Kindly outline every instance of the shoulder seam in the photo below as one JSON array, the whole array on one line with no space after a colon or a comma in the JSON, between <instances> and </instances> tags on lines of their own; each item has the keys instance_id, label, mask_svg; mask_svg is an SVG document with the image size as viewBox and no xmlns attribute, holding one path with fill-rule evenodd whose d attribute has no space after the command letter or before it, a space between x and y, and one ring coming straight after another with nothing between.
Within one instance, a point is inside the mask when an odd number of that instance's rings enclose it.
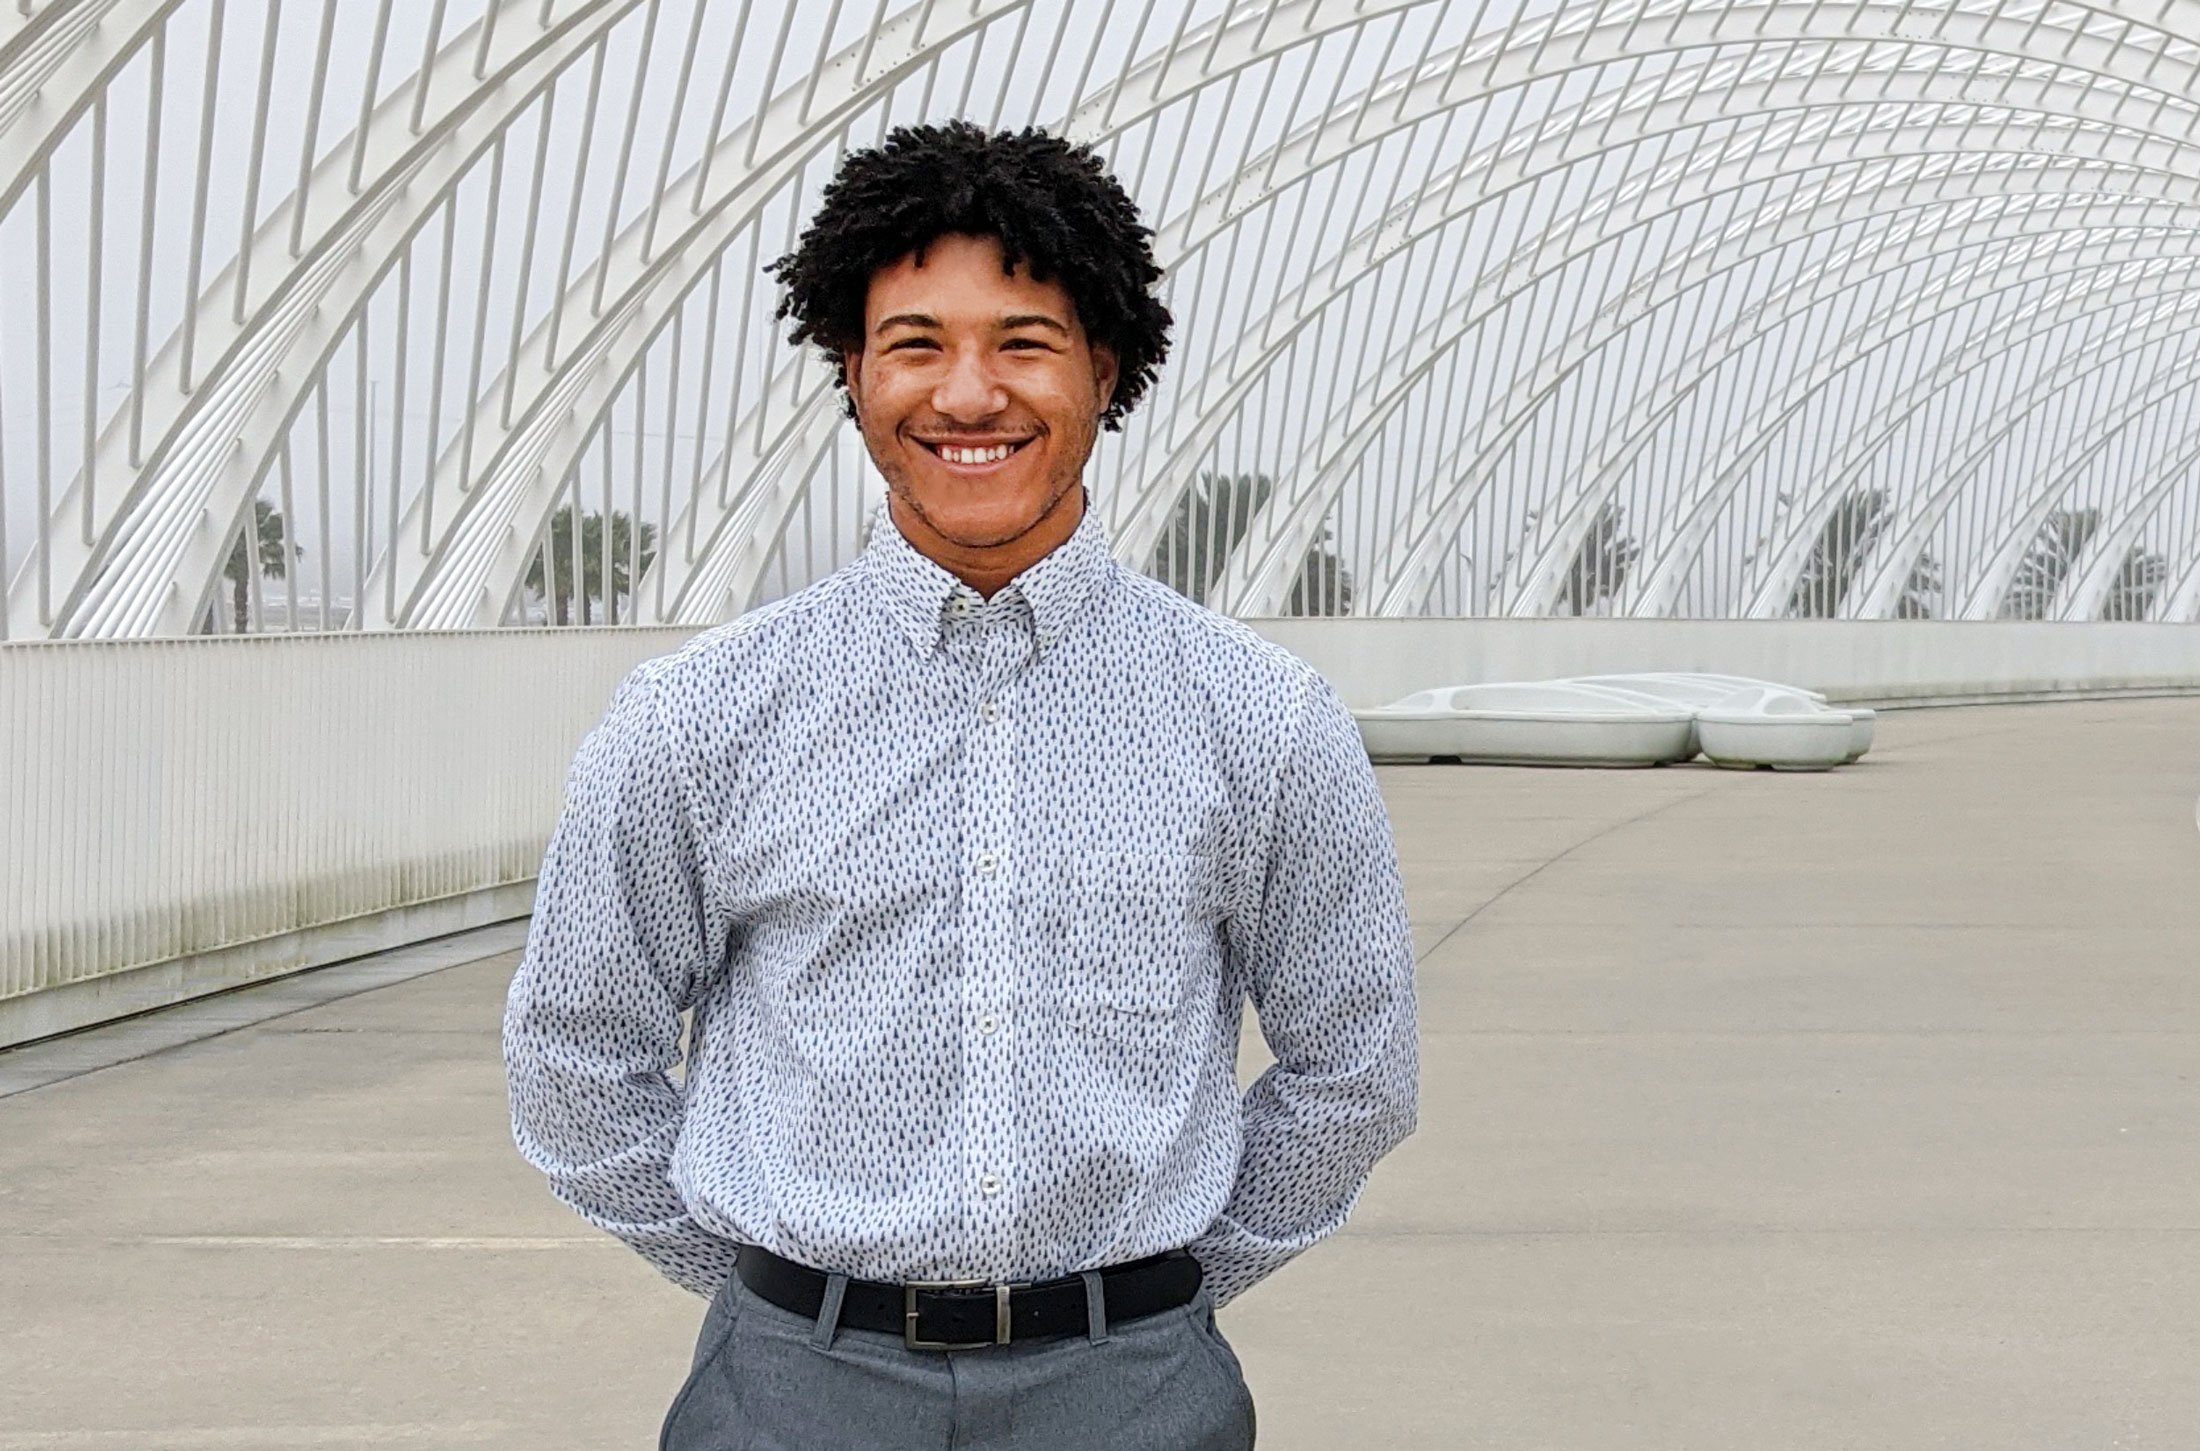
<instances>
[{"instance_id":1,"label":"shoulder seam","mask_svg":"<svg viewBox=\"0 0 2200 1451\"><path fill-rule=\"evenodd\" d=\"M1165 583L1115 561L1126 587L1169 610L1171 615L1214 637L1232 642L1286 666L1303 681L1319 675L1305 661L1238 620L1193 601Z\"/></svg>"}]
</instances>

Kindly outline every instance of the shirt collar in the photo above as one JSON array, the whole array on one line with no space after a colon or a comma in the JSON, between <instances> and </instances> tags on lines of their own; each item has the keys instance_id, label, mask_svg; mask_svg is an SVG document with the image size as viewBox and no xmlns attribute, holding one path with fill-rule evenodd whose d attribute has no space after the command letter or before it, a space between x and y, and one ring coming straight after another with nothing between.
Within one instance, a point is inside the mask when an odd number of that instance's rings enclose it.
<instances>
[{"instance_id":1,"label":"shirt collar","mask_svg":"<svg viewBox=\"0 0 2200 1451\"><path fill-rule=\"evenodd\" d=\"M925 655L938 649L944 616L959 594L975 602L977 596L954 575L913 547L894 524L887 504L881 503L872 518L869 545L863 561L882 606ZM1011 581L995 599L1014 593L1028 606L1040 651L1065 637L1113 566L1107 534L1088 495L1083 519L1070 537Z\"/></svg>"}]
</instances>

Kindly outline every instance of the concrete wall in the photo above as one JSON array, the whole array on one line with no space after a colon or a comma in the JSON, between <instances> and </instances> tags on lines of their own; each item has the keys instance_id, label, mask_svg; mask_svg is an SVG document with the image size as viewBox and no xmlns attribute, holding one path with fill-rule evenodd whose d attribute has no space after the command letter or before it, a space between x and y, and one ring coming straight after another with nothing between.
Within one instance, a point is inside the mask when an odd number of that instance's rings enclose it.
<instances>
[{"instance_id":1,"label":"concrete wall","mask_svg":"<svg viewBox=\"0 0 2200 1451\"><path fill-rule=\"evenodd\" d=\"M1381 705L1421 689L1444 685L1629 671L1698 670L1761 677L1818 689L1837 699L1880 705L1945 704L2200 690L2200 627L2186 625L2002 622L1410 619L1252 620L1253 628L1316 665L1356 709Z\"/></svg>"},{"instance_id":2,"label":"concrete wall","mask_svg":"<svg viewBox=\"0 0 2200 1451\"><path fill-rule=\"evenodd\" d=\"M525 913L572 752L633 664L674 648L689 632L676 629L574 629L0 645L0 1047L304 967ZM1259 621L1255 627L1321 668L1354 706L1377 705L1430 685L1626 670L1705 669L1790 680L1846 699L1903 704L2200 689L2200 627L2120 625L1404 619Z\"/></svg>"}]
</instances>

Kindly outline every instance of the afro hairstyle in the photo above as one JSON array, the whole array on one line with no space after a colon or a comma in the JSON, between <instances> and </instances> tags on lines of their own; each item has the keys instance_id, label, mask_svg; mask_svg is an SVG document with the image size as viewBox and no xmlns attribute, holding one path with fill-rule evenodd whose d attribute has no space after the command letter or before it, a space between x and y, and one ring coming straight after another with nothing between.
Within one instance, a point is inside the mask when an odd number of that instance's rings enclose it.
<instances>
[{"instance_id":1,"label":"afro hairstyle","mask_svg":"<svg viewBox=\"0 0 2200 1451\"><path fill-rule=\"evenodd\" d=\"M1024 263L1036 280L1062 283L1091 342L1113 350L1119 381L1099 423L1112 431L1139 402L1167 354L1172 317L1151 290L1162 275L1152 256L1151 235L1126 193L1090 147L1076 146L1036 128L994 134L961 120L894 129L878 147L846 154L795 250L766 269L786 290L776 315L794 322L790 343L817 345L846 396L845 353L863 348L868 287L874 274L949 234L991 237L1001 245L1007 270Z\"/></svg>"}]
</instances>

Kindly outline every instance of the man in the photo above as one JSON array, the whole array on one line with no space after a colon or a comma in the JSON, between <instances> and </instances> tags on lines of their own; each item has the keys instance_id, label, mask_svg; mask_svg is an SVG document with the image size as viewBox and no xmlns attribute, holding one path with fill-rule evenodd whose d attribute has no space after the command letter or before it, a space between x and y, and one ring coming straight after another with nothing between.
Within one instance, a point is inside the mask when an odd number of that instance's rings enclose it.
<instances>
[{"instance_id":1,"label":"man","mask_svg":"<svg viewBox=\"0 0 2200 1451\"><path fill-rule=\"evenodd\" d=\"M1226 1448L1252 1445L1252 1402L1211 1311L1340 1225L1376 1160L1412 1129L1416 1071L1411 956L1388 824L1351 719L1319 677L1291 656L1115 562L1079 481L1095 437L1138 403L1168 346L1147 229L1094 154L1038 132L992 135L956 124L904 129L845 160L796 252L775 265L796 341L824 348L890 496L865 553L844 571L635 671L575 762L504 1026L517 1140L562 1199L712 1303L661 1443L668 1448ZM1278 1060L1240 1101L1233 1066L1248 999Z\"/></svg>"}]
</instances>

